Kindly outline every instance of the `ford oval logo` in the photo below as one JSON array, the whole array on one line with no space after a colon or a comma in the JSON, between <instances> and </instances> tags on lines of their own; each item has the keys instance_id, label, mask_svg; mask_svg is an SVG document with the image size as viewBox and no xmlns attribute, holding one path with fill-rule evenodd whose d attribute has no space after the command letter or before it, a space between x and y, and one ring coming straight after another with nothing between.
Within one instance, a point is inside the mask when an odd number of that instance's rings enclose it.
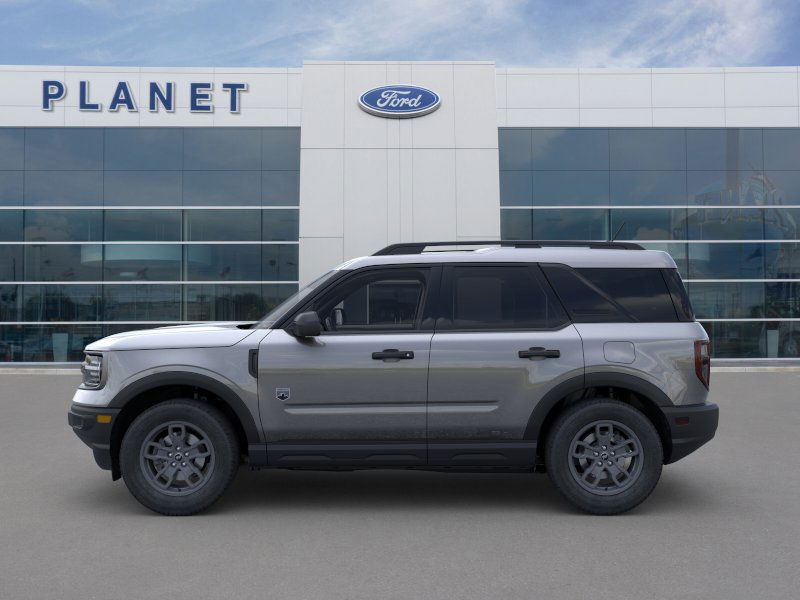
<instances>
[{"instance_id":1,"label":"ford oval logo","mask_svg":"<svg viewBox=\"0 0 800 600\"><path fill-rule=\"evenodd\" d=\"M362 94L359 99L359 106L368 113L382 117L399 118L407 118L425 115L437 109L440 104L440 97L432 91L425 88L408 85L389 85L372 89Z\"/></svg>"}]
</instances>

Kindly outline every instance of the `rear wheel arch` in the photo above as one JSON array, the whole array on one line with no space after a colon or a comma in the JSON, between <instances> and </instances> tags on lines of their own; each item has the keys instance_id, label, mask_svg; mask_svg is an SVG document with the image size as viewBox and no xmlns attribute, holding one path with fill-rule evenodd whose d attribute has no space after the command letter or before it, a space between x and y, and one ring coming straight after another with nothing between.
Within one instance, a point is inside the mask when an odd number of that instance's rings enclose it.
<instances>
[{"instance_id":1,"label":"rear wheel arch","mask_svg":"<svg viewBox=\"0 0 800 600\"><path fill-rule=\"evenodd\" d=\"M110 403L108 407L121 409L114 422L111 434L110 447L112 463L112 477L115 481L120 477L119 454L125 432L138 415L155 405L171 399L182 398L207 403L219 409L227 418L235 430L240 443L240 451L242 455L248 455L248 445L260 443L260 434L253 416L242 399L231 389L210 377L194 373L158 373L141 379L133 383L120 392Z\"/></svg>"}]
</instances>

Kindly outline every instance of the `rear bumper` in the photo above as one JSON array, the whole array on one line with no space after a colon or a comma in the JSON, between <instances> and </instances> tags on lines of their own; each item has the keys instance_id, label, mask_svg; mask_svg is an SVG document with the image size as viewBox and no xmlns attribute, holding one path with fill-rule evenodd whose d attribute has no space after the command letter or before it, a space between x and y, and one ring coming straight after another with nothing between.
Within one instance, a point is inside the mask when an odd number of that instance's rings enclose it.
<instances>
[{"instance_id":1,"label":"rear bumper","mask_svg":"<svg viewBox=\"0 0 800 600\"><path fill-rule=\"evenodd\" d=\"M68 413L68 423L79 438L92 449L96 463L103 469L112 470L112 462L110 445L112 428L120 409L114 409L84 406L73 403ZM106 415L112 417L109 423L98 423L98 415Z\"/></svg>"},{"instance_id":2,"label":"rear bumper","mask_svg":"<svg viewBox=\"0 0 800 600\"><path fill-rule=\"evenodd\" d=\"M708 403L709 404L669 407L662 407L670 429L672 443L671 451L664 464L673 463L693 452L713 438L718 425L719 409L716 404Z\"/></svg>"}]
</instances>

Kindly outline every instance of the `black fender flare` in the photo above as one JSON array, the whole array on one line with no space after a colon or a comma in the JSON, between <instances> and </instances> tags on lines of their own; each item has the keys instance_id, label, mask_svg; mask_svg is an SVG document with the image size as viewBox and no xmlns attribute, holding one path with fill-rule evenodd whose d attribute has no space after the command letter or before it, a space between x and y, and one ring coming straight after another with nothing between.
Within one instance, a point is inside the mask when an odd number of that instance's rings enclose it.
<instances>
[{"instance_id":1,"label":"black fender flare","mask_svg":"<svg viewBox=\"0 0 800 600\"><path fill-rule=\"evenodd\" d=\"M256 444L262 442L260 430L257 425L254 416L240 396L227 385L209 376L198 373L190 372L173 371L152 374L141 378L128 385L115 396L108 405L111 408L122 408L132 399L146 392L160 387L178 385L196 387L207 390L221 399L234 413L238 419L245 434L247 444Z\"/></svg>"},{"instance_id":2,"label":"black fender flare","mask_svg":"<svg viewBox=\"0 0 800 600\"><path fill-rule=\"evenodd\" d=\"M523 437L527 440L538 440L542 426L549 413L558 402L566 396L585 389L595 387L619 387L628 389L642 396L659 407L670 407L674 405L667 395L655 385L637 376L625 373L603 372L598 372L570 378L557 385L544 395L534 408L528 421Z\"/></svg>"}]
</instances>

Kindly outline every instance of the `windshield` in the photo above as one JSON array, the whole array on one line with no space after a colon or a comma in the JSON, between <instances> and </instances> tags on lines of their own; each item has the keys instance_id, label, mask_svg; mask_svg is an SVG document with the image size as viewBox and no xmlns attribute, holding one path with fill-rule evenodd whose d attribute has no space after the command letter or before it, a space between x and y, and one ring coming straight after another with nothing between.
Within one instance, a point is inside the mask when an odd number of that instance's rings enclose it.
<instances>
[{"instance_id":1,"label":"windshield","mask_svg":"<svg viewBox=\"0 0 800 600\"><path fill-rule=\"evenodd\" d=\"M331 279L338 271L332 270L309 283L300 289L275 307L257 323L256 327L261 328L268 328L273 326L288 310L308 296L321 286Z\"/></svg>"}]
</instances>

